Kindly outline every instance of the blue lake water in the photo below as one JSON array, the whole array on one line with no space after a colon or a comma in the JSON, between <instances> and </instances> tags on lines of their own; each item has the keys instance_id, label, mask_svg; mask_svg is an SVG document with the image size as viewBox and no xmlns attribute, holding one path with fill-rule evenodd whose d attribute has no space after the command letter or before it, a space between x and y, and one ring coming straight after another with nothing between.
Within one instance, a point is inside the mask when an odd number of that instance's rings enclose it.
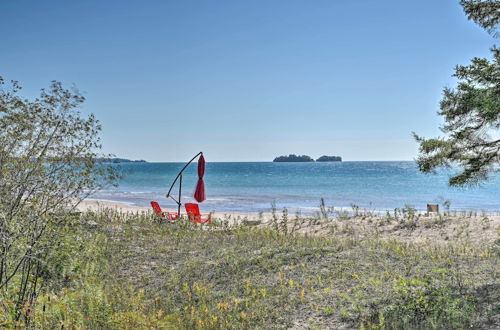
<instances>
[{"instance_id":1,"label":"blue lake water","mask_svg":"<svg viewBox=\"0 0 500 330\"><path fill-rule=\"evenodd\" d=\"M427 203L441 203L445 200L451 200L451 208L457 210L500 211L500 173L494 173L489 181L482 183L480 187L452 188L447 186L448 176L453 171L443 170L431 175L425 175L419 172L415 162L349 162L317 163L283 163L259 162L211 163L206 164L205 181L207 199L200 207L205 211L229 211L250 212L269 211L273 201L278 208L286 207L293 211L299 208L306 213L318 207L320 198L324 198L327 206L348 207L354 203L362 208L381 209L401 208L408 204L419 209L425 209ZM169 187L179 170L183 167L184 163L123 163L119 165L125 176L120 182L118 187L109 188L94 194L92 198L130 203L134 205L147 206L152 199L158 201L162 207L175 207L175 202L165 197ZM197 163L192 163L183 174L183 202L192 202L197 178Z\"/></svg>"}]
</instances>

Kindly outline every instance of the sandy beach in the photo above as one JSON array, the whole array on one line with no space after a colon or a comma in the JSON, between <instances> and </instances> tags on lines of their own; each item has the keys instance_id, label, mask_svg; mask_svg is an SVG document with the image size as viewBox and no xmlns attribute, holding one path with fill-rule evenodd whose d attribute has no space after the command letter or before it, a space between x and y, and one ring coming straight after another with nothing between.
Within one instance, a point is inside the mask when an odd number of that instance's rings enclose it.
<instances>
[{"instance_id":1,"label":"sandy beach","mask_svg":"<svg viewBox=\"0 0 500 330\"><path fill-rule=\"evenodd\" d=\"M78 210L83 212L88 210L97 211L100 209L107 208L115 209L124 212L144 213L152 212L152 207L137 206L119 202L88 199L81 202L78 206ZM269 213L263 213L260 215L256 213L221 212L212 212L212 217L230 220L232 223L245 220L255 221L260 219L266 222L271 219L272 215ZM162 208L163 211L172 212L177 212L177 210L166 208ZM183 208L180 213L185 213ZM205 213L201 209L202 214Z\"/></svg>"},{"instance_id":2,"label":"sandy beach","mask_svg":"<svg viewBox=\"0 0 500 330\"><path fill-rule=\"evenodd\" d=\"M109 208L116 209L127 212L147 212L152 209L149 207L136 206L125 203L109 201L86 199L81 202L78 206L78 210L83 212L86 211L96 211L103 208Z\"/></svg>"},{"instance_id":3,"label":"sandy beach","mask_svg":"<svg viewBox=\"0 0 500 330\"><path fill-rule=\"evenodd\" d=\"M263 227L271 227L276 224L280 227L284 227L284 221L289 231L299 233L323 236L352 237L361 238L376 235L379 239L390 240L395 239L412 243L428 244L433 243L440 243L447 244L451 242L462 241L480 245L490 244L497 240L500 227L500 214L466 213L459 212L450 214L422 213L416 213L413 221L409 215L401 214L395 217L388 217L385 211L368 210L360 210L358 215L346 213L353 210L346 208L338 208L336 214L330 214L325 218L319 215L298 217L294 214L286 215L288 219L284 220L282 210L277 210L275 222L271 213L212 212L212 218L224 221L231 225L249 225ZM128 213L147 213L152 212L151 208L147 207L129 205L125 203L97 200L83 200L78 207L79 211L96 210L109 208ZM177 212L172 209L164 209L164 211Z\"/></svg>"}]
</instances>

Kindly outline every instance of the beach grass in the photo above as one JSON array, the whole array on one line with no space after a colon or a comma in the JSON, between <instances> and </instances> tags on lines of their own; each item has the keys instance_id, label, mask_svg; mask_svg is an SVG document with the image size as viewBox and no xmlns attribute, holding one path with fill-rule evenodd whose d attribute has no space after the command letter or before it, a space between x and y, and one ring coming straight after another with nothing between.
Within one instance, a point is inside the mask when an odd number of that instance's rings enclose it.
<instances>
[{"instance_id":1,"label":"beach grass","mask_svg":"<svg viewBox=\"0 0 500 330\"><path fill-rule=\"evenodd\" d=\"M407 328L498 328L500 324L500 286L499 275L500 245L497 228L483 229L497 234L497 238L478 243L463 233L455 238L422 242L407 240L402 234L425 228L439 230L461 221L473 223L463 231L481 230L479 220L450 217L419 219L408 213L386 217L360 214L331 219L327 212L308 218L289 216L286 210L275 215L274 222L267 226L230 225L222 220L210 228L184 223L172 224L160 223L149 213L125 213L109 209L102 209L97 212L85 212L71 227L71 234L66 236L45 274L46 285L33 306L26 306L25 316L15 322L9 318L9 301L1 303L3 315L0 321L3 326L31 326L37 328L137 329L142 328L188 329L251 328L353 328L376 329ZM373 228L385 228L390 234L384 235ZM301 230L291 230L295 224ZM306 231L310 227L320 229Z\"/></svg>"}]
</instances>

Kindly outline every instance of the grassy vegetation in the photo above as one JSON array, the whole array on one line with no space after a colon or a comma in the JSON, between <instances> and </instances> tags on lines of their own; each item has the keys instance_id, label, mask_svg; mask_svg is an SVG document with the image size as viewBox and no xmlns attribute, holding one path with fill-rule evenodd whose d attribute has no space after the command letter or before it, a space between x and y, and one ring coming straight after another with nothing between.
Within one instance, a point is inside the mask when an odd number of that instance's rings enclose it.
<instances>
[{"instance_id":1,"label":"grassy vegetation","mask_svg":"<svg viewBox=\"0 0 500 330\"><path fill-rule=\"evenodd\" d=\"M37 328L86 328L90 329L185 328L213 329L224 328L360 328L371 329L410 328L498 328L500 324L499 240L486 244L476 244L468 238L424 244L382 236L373 229L390 225L395 231L414 230L413 226L442 226L450 219L415 221L415 215L383 217L349 217L329 219L325 210L315 218L288 217L287 212L273 218L272 225L267 227L231 226L220 223L212 227L202 227L184 223L174 225L158 223L148 214L124 214L110 209L94 213L89 211L63 229L68 233L42 275L45 284L35 303L24 307L25 313L21 319L13 320L11 303L7 299L0 303L0 324L4 326L29 326ZM329 229L318 235L291 229L297 223Z\"/></svg>"}]
</instances>

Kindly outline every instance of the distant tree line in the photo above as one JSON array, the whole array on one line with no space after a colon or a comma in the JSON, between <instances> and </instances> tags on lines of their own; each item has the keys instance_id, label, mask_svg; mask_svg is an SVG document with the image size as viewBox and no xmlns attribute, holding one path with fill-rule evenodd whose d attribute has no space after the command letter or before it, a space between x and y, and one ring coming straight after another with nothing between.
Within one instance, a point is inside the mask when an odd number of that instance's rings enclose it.
<instances>
[{"instance_id":1,"label":"distant tree line","mask_svg":"<svg viewBox=\"0 0 500 330\"><path fill-rule=\"evenodd\" d=\"M275 162L314 162L315 160L309 156L305 155L299 155L291 154L287 156L281 156L277 157L272 161ZM339 156L327 156L325 155L320 157L315 161L320 162L325 162L342 161L342 158Z\"/></svg>"},{"instance_id":2,"label":"distant tree line","mask_svg":"<svg viewBox=\"0 0 500 330\"><path fill-rule=\"evenodd\" d=\"M328 156L324 155L320 157L315 161L320 162L341 162L342 160L343 159L339 156Z\"/></svg>"},{"instance_id":3,"label":"distant tree line","mask_svg":"<svg viewBox=\"0 0 500 330\"><path fill-rule=\"evenodd\" d=\"M130 162L137 163L144 163L147 161L143 160L132 160L121 158L100 158L99 161L105 163L132 163Z\"/></svg>"}]
</instances>

